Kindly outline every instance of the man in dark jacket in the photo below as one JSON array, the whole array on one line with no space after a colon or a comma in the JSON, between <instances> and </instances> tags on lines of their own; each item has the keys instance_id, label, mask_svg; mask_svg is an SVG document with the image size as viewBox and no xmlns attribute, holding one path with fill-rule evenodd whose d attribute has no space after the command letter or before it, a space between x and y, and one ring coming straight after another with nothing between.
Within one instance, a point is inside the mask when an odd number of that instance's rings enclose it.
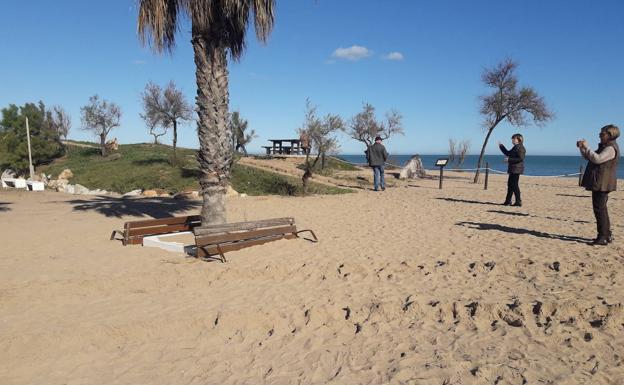
<instances>
[{"instance_id":1,"label":"man in dark jacket","mask_svg":"<svg viewBox=\"0 0 624 385\"><path fill-rule=\"evenodd\" d=\"M379 135L375 139L375 143L367 149L366 154L368 163L370 167L372 167L374 175L374 190L377 191L381 186L381 190L385 190L384 165L388 158L388 153L382 143L382 139Z\"/></svg>"},{"instance_id":2,"label":"man in dark jacket","mask_svg":"<svg viewBox=\"0 0 624 385\"><path fill-rule=\"evenodd\" d=\"M592 191L592 204L597 224L598 237L593 240L592 245L606 245L613 241L609 217L607 209L608 193L617 189L617 168L620 151L616 139L621 135L618 127L614 125L608 125L601 128L600 135L600 143L598 148L595 152L589 149L587 142L583 140L577 142L581 155L589 161L582 179L582 186L588 190Z\"/></svg>"},{"instance_id":3,"label":"man in dark jacket","mask_svg":"<svg viewBox=\"0 0 624 385\"><path fill-rule=\"evenodd\" d=\"M508 167L508 184L507 193L504 205L511 205L512 193L515 197L515 202L512 206L522 206L521 196L519 186L519 177L524 171L524 161L526 153L525 147L523 145L523 136L520 134L514 134L512 137L512 141L513 147L508 151L503 144L499 142L499 147L502 153L507 157Z\"/></svg>"}]
</instances>

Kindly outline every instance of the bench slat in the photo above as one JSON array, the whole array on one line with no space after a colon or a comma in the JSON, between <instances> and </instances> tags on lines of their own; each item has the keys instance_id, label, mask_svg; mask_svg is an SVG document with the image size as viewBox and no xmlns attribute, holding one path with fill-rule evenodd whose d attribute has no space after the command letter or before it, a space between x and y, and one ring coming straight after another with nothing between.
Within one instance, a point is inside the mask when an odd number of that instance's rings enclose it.
<instances>
[{"instance_id":1,"label":"bench slat","mask_svg":"<svg viewBox=\"0 0 624 385\"><path fill-rule=\"evenodd\" d=\"M294 218L290 217L282 218L264 220L223 224L199 226L194 228L195 235L197 236L204 235L227 232L228 231L233 231L252 230L264 227L274 227L279 226L294 225Z\"/></svg>"},{"instance_id":2,"label":"bench slat","mask_svg":"<svg viewBox=\"0 0 624 385\"><path fill-rule=\"evenodd\" d=\"M296 226L281 226L268 229L250 230L252 231L245 230L238 232L215 234L210 235L196 236L196 245L201 246L213 244L230 242L260 238L277 235L289 234L293 234L297 232Z\"/></svg>"},{"instance_id":3,"label":"bench slat","mask_svg":"<svg viewBox=\"0 0 624 385\"><path fill-rule=\"evenodd\" d=\"M127 227L125 227L129 229L136 228L140 228L153 226L170 225L189 223L193 223L193 222L201 224L201 215L191 215L193 216L172 217L168 218L156 219L133 221L126 222Z\"/></svg>"},{"instance_id":4,"label":"bench slat","mask_svg":"<svg viewBox=\"0 0 624 385\"><path fill-rule=\"evenodd\" d=\"M239 250L247 247L264 244L269 242L276 241L282 239L291 239L296 238L296 235L290 233L281 235L258 239L249 240L236 242L223 245L220 245L221 252L226 253L226 252ZM215 245L209 246L197 247L197 257L203 258L208 257L215 255L219 255L219 248Z\"/></svg>"},{"instance_id":5,"label":"bench slat","mask_svg":"<svg viewBox=\"0 0 624 385\"><path fill-rule=\"evenodd\" d=\"M193 226L189 224L180 224L176 225L171 225L155 226L144 228L130 228L127 233L127 237L132 237L150 235L154 235L184 231L192 231Z\"/></svg>"}]
</instances>

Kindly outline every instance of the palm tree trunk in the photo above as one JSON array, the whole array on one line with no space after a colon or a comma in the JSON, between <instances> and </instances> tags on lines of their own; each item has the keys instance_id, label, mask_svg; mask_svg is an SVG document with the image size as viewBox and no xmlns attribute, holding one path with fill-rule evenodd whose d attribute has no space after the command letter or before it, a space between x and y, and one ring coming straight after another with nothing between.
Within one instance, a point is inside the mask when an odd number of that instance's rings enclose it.
<instances>
[{"instance_id":1,"label":"palm tree trunk","mask_svg":"<svg viewBox=\"0 0 624 385\"><path fill-rule=\"evenodd\" d=\"M193 31L193 37L192 42L196 67L197 95L196 99L198 118L198 133L200 148L198 152L198 158L200 169L199 181L203 198L202 217L202 224L218 224L226 222L225 195L230 177L230 169L232 158L231 133L227 126L229 97L228 86L228 75L226 53L225 48L214 45L218 38L211 39Z\"/></svg>"},{"instance_id":2,"label":"palm tree trunk","mask_svg":"<svg viewBox=\"0 0 624 385\"><path fill-rule=\"evenodd\" d=\"M496 125L496 124L489 128L482 147L478 161L477 165L477 169L475 173L474 181L472 182L477 183L478 183L479 179L481 164L482 166L482 161L484 154L485 149L487 145L489 138L494 129Z\"/></svg>"}]
</instances>

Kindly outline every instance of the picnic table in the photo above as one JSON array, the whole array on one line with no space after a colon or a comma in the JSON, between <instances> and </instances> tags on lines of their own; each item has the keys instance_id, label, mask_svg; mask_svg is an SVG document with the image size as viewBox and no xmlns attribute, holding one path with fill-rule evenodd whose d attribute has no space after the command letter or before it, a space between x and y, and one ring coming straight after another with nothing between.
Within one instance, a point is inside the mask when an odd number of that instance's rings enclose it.
<instances>
[{"instance_id":1,"label":"picnic table","mask_svg":"<svg viewBox=\"0 0 624 385\"><path fill-rule=\"evenodd\" d=\"M262 146L265 148L267 155L272 154L284 154L288 155L297 154L295 155L305 154L307 150L307 147L301 147L301 139L268 139L273 144L270 146Z\"/></svg>"}]
</instances>

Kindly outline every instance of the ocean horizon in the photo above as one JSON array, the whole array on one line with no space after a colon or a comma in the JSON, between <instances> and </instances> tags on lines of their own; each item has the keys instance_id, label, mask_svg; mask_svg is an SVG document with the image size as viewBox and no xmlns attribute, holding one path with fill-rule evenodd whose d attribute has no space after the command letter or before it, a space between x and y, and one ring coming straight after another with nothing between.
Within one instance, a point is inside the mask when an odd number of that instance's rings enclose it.
<instances>
[{"instance_id":1,"label":"ocean horizon","mask_svg":"<svg viewBox=\"0 0 624 385\"><path fill-rule=\"evenodd\" d=\"M570 155L566 156L556 155L527 155L525 161L525 175L530 176L573 176L577 177L580 167L585 168L587 161L579 155L575 156ZM488 162L491 169L506 173L507 165L504 161L504 155L485 155L482 167L485 167L485 162ZM466 155L464 162L460 165L455 162L446 167L447 170L458 169L468 170L476 168L479 155ZM436 155L419 155L421 158L426 169L436 169L435 164L436 160L440 158L448 158L448 154L440 154ZM366 159L364 155L348 154L340 154L335 156L350 163L361 164L366 164ZM391 154L387 162L399 166L403 166L413 155L395 155ZM624 179L624 167L621 161L618 165L617 175L618 179Z\"/></svg>"}]
</instances>

